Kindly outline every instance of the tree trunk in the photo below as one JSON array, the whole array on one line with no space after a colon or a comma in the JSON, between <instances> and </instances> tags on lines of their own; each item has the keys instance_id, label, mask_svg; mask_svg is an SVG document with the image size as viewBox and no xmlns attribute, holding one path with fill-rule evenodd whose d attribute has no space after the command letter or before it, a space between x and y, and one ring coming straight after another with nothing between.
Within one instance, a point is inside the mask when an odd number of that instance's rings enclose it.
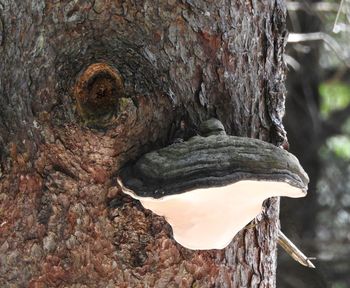
<instances>
[{"instance_id":1,"label":"tree trunk","mask_svg":"<svg viewBox=\"0 0 350 288\"><path fill-rule=\"evenodd\" d=\"M144 153L169 144L180 136L185 138L195 134L200 122L214 116L221 120L229 134L257 138L280 145L286 140L281 120L284 112L284 75L285 6L279 1L194 1L190 0L144 1L90 0L58 1L0 0L0 53L1 57L0 82L0 146L1 150L0 211L0 287L275 287L275 280L279 201L275 198L266 202L264 211L253 224L241 231L225 250L193 251L183 248L173 240L171 229L164 219L144 209L138 202L122 194L115 182L118 171L124 164L137 158Z\"/></svg>"}]
</instances>

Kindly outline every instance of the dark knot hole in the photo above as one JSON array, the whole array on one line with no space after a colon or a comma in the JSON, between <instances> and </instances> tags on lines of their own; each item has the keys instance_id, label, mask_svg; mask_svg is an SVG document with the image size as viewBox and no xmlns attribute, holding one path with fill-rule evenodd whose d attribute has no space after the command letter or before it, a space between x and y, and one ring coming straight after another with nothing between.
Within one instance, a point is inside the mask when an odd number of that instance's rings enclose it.
<instances>
[{"instance_id":1,"label":"dark knot hole","mask_svg":"<svg viewBox=\"0 0 350 288\"><path fill-rule=\"evenodd\" d=\"M124 96L124 90L122 78L117 70L104 63L96 63L89 66L80 76L75 87L75 95L77 102L77 108L79 113L85 121L104 124L114 115L118 112L118 99Z\"/></svg>"}]
</instances>

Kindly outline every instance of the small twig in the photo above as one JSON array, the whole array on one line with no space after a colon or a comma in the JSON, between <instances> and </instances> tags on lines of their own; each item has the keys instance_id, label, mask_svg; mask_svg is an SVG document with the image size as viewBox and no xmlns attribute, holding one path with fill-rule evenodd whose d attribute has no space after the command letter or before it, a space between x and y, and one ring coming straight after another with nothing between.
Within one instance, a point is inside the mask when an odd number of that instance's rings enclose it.
<instances>
[{"instance_id":1,"label":"small twig","mask_svg":"<svg viewBox=\"0 0 350 288\"><path fill-rule=\"evenodd\" d=\"M333 32L336 33L340 32L339 25L337 24L339 17L340 16L344 1L345 0L341 0L338 11L336 17L333 28Z\"/></svg>"},{"instance_id":2,"label":"small twig","mask_svg":"<svg viewBox=\"0 0 350 288\"><path fill-rule=\"evenodd\" d=\"M295 244L291 242L284 233L280 230L278 236L278 243L294 260L298 262L304 266L311 268L316 268L312 262L309 260L315 259L317 258L312 257L308 257L303 254L295 245Z\"/></svg>"},{"instance_id":3,"label":"small twig","mask_svg":"<svg viewBox=\"0 0 350 288\"><path fill-rule=\"evenodd\" d=\"M350 60L343 54L342 49L339 45L337 41L332 37L326 33L322 32L316 32L312 33L290 33L288 39L288 43L297 43L311 41L323 41L333 50L340 60L344 61L347 66L350 67Z\"/></svg>"},{"instance_id":4,"label":"small twig","mask_svg":"<svg viewBox=\"0 0 350 288\"><path fill-rule=\"evenodd\" d=\"M303 10L307 11L330 12L335 12L339 10L339 5L335 3L324 2L310 3L304 3L292 1L293 2L289 1L286 3L288 11L294 11Z\"/></svg>"},{"instance_id":5,"label":"small twig","mask_svg":"<svg viewBox=\"0 0 350 288\"><path fill-rule=\"evenodd\" d=\"M284 54L284 59L287 64L292 67L294 71L299 71L301 67L300 63L294 58L287 54Z\"/></svg>"}]
</instances>

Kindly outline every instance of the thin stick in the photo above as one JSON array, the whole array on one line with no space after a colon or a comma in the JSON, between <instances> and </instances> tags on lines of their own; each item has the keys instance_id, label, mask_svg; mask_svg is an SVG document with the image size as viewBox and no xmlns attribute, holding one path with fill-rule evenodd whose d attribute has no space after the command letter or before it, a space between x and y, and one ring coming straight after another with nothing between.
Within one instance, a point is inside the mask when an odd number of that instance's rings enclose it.
<instances>
[{"instance_id":1,"label":"thin stick","mask_svg":"<svg viewBox=\"0 0 350 288\"><path fill-rule=\"evenodd\" d=\"M337 14L336 18L334 23L333 30L334 33L338 33L339 31L338 26L337 28L338 24L337 23L342 9L344 0L341 0Z\"/></svg>"},{"instance_id":2,"label":"thin stick","mask_svg":"<svg viewBox=\"0 0 350 288\"><path fill-rule=\"evenodd\" d=\"M278 243L294 260L298 262L304 266L311 268L315 268L314 264L309 260L315 258L310 258L304 255L287 237L283 232L279 230L278 239Z\"/></svg>"},{"instance_id":3,"label":"thin stick","mask_svg":"<svg viewBox=\"0 0 350 288\"><path fill-rule=\"evenodd\" d=\"M341 60L345 62L344 64L348 67L350 67L350 62L346 55L343 52L341 47L335 39L326 33L322 32L313 32L311 33L289 33L288 39L288 43L297 43L311 41L323 41L334 51L336 56Z\"/></svg>"}]
</instances>

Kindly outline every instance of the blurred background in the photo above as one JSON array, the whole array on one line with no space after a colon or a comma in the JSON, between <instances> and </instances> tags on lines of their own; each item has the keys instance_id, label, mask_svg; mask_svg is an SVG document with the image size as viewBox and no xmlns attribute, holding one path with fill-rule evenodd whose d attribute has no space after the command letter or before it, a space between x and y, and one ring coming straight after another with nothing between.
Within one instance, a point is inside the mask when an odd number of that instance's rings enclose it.
<instances>
[{"instance_id":1,"label":"blurred background","mask_svg":"<svg viewBox=\"0 0 350 288\"><path fill-rule=\"evenodd\" d=\"M287 1L289 34L285 61L288 65L286 116L284 120L290 146L290 151L297 156L310 177L309 194L304 200L281 199L281 222L282 230L308 257L317 257L312 262L316 265L316 269L305 268L294 261L280 249L277 276L277 288L308 288L317 287L346 288L350 287L350 0L336 1Z\"/></svg>"}]
</instances>

